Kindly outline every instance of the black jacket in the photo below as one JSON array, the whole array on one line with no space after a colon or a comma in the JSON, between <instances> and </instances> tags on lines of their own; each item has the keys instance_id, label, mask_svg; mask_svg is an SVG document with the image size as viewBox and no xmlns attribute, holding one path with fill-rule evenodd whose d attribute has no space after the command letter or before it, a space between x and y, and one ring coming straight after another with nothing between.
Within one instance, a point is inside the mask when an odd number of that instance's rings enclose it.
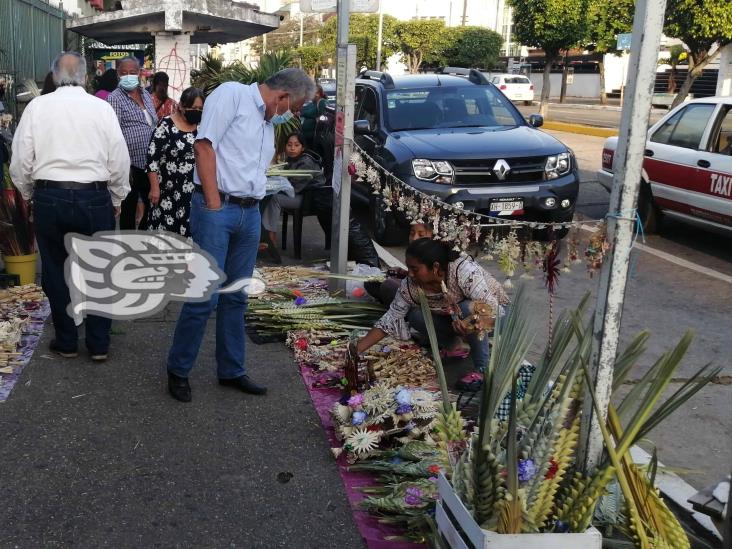
<instances>
[{"instance_id":1,"label":"black jacket","mask_svg":"<svg viewBox=\"0 0 732 549\"><path fill-rule=\"evenodd\" d=\"M288 159L286 168L296 170L319 170L318 174L313 175L312 179L304 177L289 177L288 180L292 185L296 193L301 194L305 189L321 187L325 186L325 180L319 160L318 155L309 151L305 151L301 156L293 160Z\"/></svg>"}]
</instances>

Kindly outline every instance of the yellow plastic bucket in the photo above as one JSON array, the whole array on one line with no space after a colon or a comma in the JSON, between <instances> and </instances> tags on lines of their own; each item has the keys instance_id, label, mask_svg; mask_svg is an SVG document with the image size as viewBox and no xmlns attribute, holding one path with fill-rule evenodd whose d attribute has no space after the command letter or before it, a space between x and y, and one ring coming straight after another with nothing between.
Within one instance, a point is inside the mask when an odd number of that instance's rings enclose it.
<instances>
[{"instance_id":1,"label":"yellow plastic bucket","mask_svg":"<svg viewBox=\"0 0 732 549\"><path fill-rule=\"evenodd\" d=\"M20 282L22 285L35 283L36 279L36 273L37 253L18 256L3 256L3 261L5 265L5 269L8 274L14 274L20 276Z\"/></svg>"}]
</instances>

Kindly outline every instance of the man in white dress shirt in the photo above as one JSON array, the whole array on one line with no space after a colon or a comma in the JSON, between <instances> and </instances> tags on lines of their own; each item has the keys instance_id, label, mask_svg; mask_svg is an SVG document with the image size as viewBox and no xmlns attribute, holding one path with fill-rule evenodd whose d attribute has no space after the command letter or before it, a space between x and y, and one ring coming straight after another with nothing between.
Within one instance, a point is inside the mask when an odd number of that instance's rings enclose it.
<instances>
[{"instance_id":1,"label":"man in white dress shirt","mask_svg":"<svg viewBox=\"0 0 732 549\"><path fill-rule=\"evenodd\" d=\"M51 342L51 351L67 358L77 357L78 347L77 327L66 311L70 298L64 275L64 265L67 255L63 237L68 233L91 235L98 231L113 230L121 203L130 190L129 179L130 160L125 141L113 109L108 103L87 93L84 88L86 81L86 62L78 53L68 52L59 55L53 62L52 69L56 91L36 98L26 107L13 140L10 176L25 200L32 200L36 237L42 261L42 285L50 303L56 338ZM106 361L110 340L111 319L88 315L85 324L85 343L93 361Z\"/></svg>"}]
</instances>

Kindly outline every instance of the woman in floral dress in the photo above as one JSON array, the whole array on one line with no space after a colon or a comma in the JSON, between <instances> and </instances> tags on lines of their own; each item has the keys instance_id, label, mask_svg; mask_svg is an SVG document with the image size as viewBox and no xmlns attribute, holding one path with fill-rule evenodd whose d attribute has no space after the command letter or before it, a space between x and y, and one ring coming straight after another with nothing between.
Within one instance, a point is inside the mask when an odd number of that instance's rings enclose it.
<instances>
[{"instance_id":1,"label":"woman in floral dress","mask_svg":"<svg viewBox=\"0 0 732 549\"><path fill-rule=\"evenodd\" d=\"M151 188L149 196L151 205L149 224L149 230L175 232L190 239L189 219L192 194L194 189L193 172L195 163L193 147L203 108L203 91L197 88L189 88L183 91L177 110L171 115L160 120L149 145L147 159L147 170Z\"/></svg>"}]
</instances>

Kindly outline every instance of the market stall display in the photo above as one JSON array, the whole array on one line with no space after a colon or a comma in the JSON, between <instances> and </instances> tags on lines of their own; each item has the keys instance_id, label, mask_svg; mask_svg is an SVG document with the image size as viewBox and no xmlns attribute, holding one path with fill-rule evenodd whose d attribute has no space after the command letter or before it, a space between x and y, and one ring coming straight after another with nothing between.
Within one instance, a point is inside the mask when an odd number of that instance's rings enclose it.
<instances>
[{"instance_id":1,"label":"market stall display","mask_svg":"<svg viewBox=\"0 0 732 549\"><path fill-rule=\"evenodd\" d=\"M28 364L42 332L44 322L50 311L48 303L40 287L33 284L29 284L0 290L0 402L6 400L20 376L24 368Z\"/></svg>"},{"instance_id":2,"label":"market stall display","mask_svg":"<svg viewBox=\"0 0 732 549\"><path fill-rule=\"evenodd\" d=\"M428 543L436 530L455 547L463 547L458 531L471 531L474 546L516 547L533 546L599 547L601 533L637 547L691 547L684 529L659 495L650 477L631 461L629 449L719 373L705 366L666 401L661 398L691 341L687 334L673 350L664 355L616 407L611 407L607 425L601 425L608 457L594 471L583 471L577 458L582 399L592 398L588 373L592 336L586 297L577 309L561 314L520 400L519 374L533 340L532 315L522 287L518 286L509 314L498 322L493 339L492 357L480 397L479 415L473 424L458 411L446 386L432 321L427 321L432 356L418 346L390 340L357 360L346 360L352 330L350 316L339 302L340 315L326 313L330 324L290 331L288 341L333 448L351 503L357 504L356 519L369 547L387 546L394 537L416 543ZM617 357L615 389L620 387L644 350L647 334L642 333ZM272 318L278 327L299 323L279 318L293 306L272 299L260 301L257 319ZM506 392L513 395L504 414ZM292 303L295 290L290 285L288 302Z\"/></svg>"}]
</instances>

